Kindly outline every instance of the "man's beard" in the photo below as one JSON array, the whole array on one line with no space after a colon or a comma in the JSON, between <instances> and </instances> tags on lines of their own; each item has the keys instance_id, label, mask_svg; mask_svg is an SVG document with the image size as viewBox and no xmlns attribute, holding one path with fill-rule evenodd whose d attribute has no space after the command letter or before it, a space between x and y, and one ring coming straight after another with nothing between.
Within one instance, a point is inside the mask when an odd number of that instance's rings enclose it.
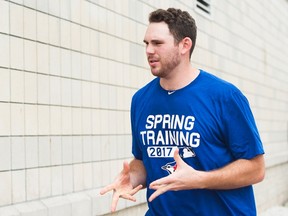
<instances>
[{"instance_id":1,"label":"man's beard","mask_svg":"<svg viewBox=\"0 0 288 216\"><path fill-rule=\"evenodd\" d=\"M162 63L160 58L160 66L162 66L162 67L156 70L153 70L153 68L151 68L151 73L155 76L162 78L169 76L170 72L174 70L180 63L180 56L175 54L172 58L166 59L165 59L164 63L162 60Z\"/></svg>"}]
</instances>

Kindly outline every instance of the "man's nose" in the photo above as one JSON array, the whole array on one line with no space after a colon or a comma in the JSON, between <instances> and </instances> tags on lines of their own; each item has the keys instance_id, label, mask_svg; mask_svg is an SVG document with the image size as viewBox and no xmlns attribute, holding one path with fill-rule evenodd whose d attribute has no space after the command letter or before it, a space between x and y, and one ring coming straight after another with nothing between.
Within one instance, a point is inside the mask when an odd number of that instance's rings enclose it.
<instances>
[{"instance_id":1,"label":"man's nose","mask_svg":"<svg viewBox=\"0 0 288 216\"><path fill-rule=\"evenodd\" d=\"M148 44L146 47L146 54L154 54L155 52L155 50L153 46Z\"/></svg>"}]
</instances>

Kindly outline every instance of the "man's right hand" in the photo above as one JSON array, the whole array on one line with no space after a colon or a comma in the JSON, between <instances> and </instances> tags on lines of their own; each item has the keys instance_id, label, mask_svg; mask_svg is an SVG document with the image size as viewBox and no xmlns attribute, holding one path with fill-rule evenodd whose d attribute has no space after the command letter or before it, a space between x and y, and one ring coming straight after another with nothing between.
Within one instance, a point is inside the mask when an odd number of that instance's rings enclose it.
<instances>
[{"instance_id":1,"label":"man's right hand","mask_svg":"<svg viewBox=\"0 0 288 216\"><path fill-rule=\"evenodd\" d=\"M128 163L127 162L123 162L123 168L121 172L119 173L114 182L101 189L100 194L103 195L107 193L108 192L113 190L113 196L112 201L111 210L113 213L116 209L118 202L119 198L130 200L134 202L136 201L134 194L136 194L141 188L142 190L143 185L139 185L134 188L131 182L130 175L130 167Z\"/></svg>"}]
</instances>

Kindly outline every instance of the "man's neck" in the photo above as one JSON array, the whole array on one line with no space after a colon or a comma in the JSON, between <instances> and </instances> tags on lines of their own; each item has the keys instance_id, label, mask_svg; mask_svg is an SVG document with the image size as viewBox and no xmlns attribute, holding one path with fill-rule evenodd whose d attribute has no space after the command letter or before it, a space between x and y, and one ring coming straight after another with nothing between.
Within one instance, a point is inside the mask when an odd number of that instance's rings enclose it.
<instances>
[{"instance_id":1,"label":"man's neck","mask_svg":"<svg viewBox=\"0 0 288 216\"><path fill-rule=\"evenodd\" d=\"M178 70L171 73L169 77L164 77L160 78L160 86L166 90L177 90L182 88L188 85L198 76L200 72L198 69L194 68L190 65L186 68L178 69Z\"/></svg>"}]
</instances>

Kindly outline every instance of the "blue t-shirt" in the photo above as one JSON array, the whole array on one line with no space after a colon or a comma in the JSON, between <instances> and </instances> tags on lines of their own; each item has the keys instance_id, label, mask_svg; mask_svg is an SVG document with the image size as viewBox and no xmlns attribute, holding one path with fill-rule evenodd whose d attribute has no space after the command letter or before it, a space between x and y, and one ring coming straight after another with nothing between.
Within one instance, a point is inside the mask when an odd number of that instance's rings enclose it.
<instances>
[{"instance_id":1,"label":"blue t-shirt","mask_svg":"<svg viewBox=\"0 0 288 216\"><path fill-rule=\"evenodd\" d=\"M149 184L153 181L171 174L175 171L176 165L173 155L175 149L179 148L179 154L185 162L197 170L207 171L220 168L238 159L250 159L264 153L261 140L248 102L244 95L233 85L201 70L197 78L184 88L170 92L163 89L160 85L160 79L156 78L141 89L133 96L131 108L132 140L132 152L136 159L142 160L147 172L147 199L154 191L149 188ZM229 190L206 190L200 189L176 191L170 191L161 195L151 202L148 202L149 207L146 216L189 216L193 215L202 216L220 215L222 216L256 215L256 210L252 186Z\"/></svg>"}]
</instances>

